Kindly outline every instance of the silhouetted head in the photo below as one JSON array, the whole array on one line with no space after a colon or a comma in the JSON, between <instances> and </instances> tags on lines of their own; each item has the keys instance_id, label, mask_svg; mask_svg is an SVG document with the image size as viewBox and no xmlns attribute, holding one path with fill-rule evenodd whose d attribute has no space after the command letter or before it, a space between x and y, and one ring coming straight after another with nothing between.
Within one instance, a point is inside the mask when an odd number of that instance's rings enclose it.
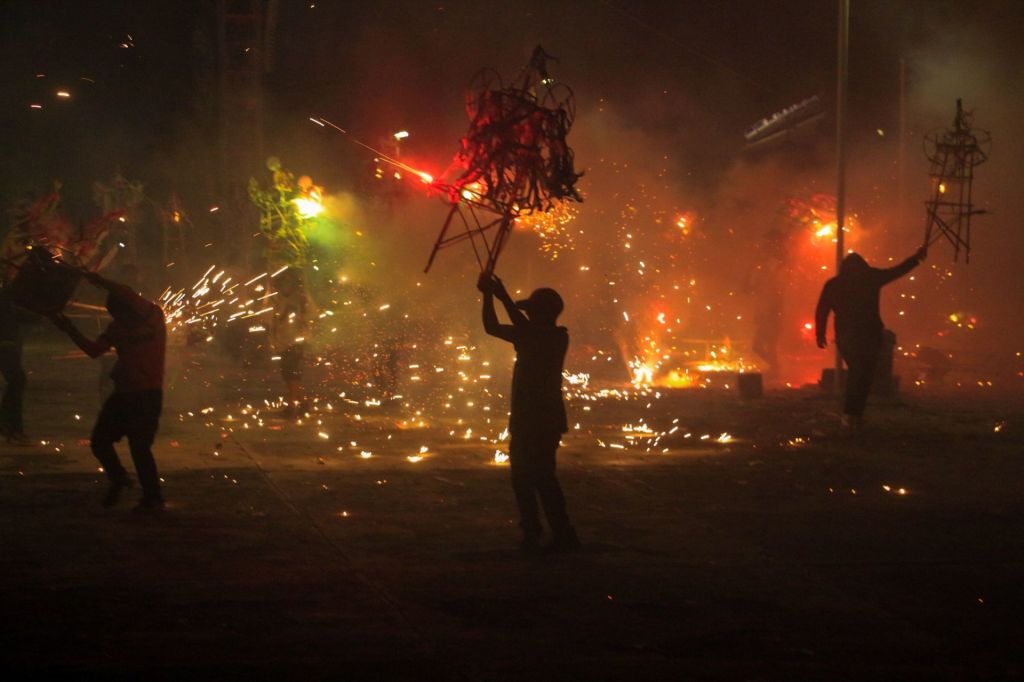
<instances>
[{"instance_id":1,"label":"silhouetted head","mask_svg":"<svg viewBox=\"0 0 1024 682\"><path fill-rule=\"evenodd\" d=\"M139 288L142 280L142 274L138 266L133 263L126 263L121 266L118 280L125 283L134 288Z\"/></svg>"},{"instance_id":2,"label":"silhouetted head","mask_svg":"<svg viewBox=\"0 0 1024 682\"><path fill-rule=\"evenodd\" d=\"M107 298L106 307L109 313L114 320L126 321L132 318L135 314L132 308L124 297L115 291L110 291Z\"/></svg>"},{"instance_id":3,"label":"silhouetted head","mask_svg":"<svg viewBox=\"0 0 1024 682\"><path fill-rule=\"evenodd\" d=\"M539 288L532 292L528 298L516 302L516 306L525 312L531 321L553 324L564 309L563 299L553 288Z\"/></svg>"},{"instance_id":4,"label":"silhouetted head","mask_svg":"<svg viewBox=\"0 0 1024 682\"><path fill-rule=\"evenodd\" d=\"M846 256L840 264L839 273L840 276L855 276L868 271L870 267L862 256L857 253L853 252Z\"/></svg>"}]
</instances>

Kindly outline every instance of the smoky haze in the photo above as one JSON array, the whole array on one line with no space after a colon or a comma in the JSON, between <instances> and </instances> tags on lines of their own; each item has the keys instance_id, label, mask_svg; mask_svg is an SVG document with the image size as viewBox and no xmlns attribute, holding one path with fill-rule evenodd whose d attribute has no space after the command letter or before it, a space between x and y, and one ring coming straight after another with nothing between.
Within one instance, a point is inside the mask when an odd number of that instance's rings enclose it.
<instances>
[{"instance_id":1,"label":"smoky haze","mask_svg":"<svg viewBox=\"0 0 1024 682\"><path fill-rule=\"evenodd\" d=\"M336 273L362 280L380 299L444 322L436 332L479 335L473 252L465 245L443 252L430 275L421 272L447 209L414 183L397 198L381 202L367 183L374 156L351 139L377 147L396 130L410 130L402 160L437 176L447 167L466 126L462 93L473 74L485 65L513 78L538 43L559 59L551 71L576 92L578 118L570 135L585 199L554 245L518 228L497 270L515 290L554 285L567 299L564 322L574 333L570 368L617 380L629 379L631 361L660 362L665 372L717 347L757 368L767 365L751 348L765 289L773 288L779 313L777 384L812 382L832 356L817 350L807 329L819 287L833 271L835 245L782 217L788 200L809 204L835 192L834 140L835 10L833 3L783 2L769 7L738 2L578 3L387 2L364 5L282 1L267 94L267 151L327 187L327 215L357 237L318 236ZM883 293L883 318L896 333L909 379L921 346L955 353L971 368L964 379L1020 372L1022 340L1020 267L1024 236L1016 224L1024 200L1012 185L1020 173L1022 93L1015 87L1022 59L1010 30L1022 19L1018 3L910 3L854 2L851 30L848 212L854 217L849 242L875 265L891 264L912 253L922 240L928 168L920 146L925 133L950 126L958 96L994 138L991 160L978 169L974 197L990 214L976 218L971 265L953 264L949 246L936 244L925 266ZM122 167L145 182L154 196L177 188L201 221L207 206L216 205L209 104L204 102L204 34L209 38L208 7L196 3L191 17L177 18L178 52L180 65L151 46L147 65L192 74L156 130L139 123L152 114L142 103L127 133L95 116L81 145L67 139L59 151L72 158L67 184L83 185ZM795 147L745 152L742 131L759 118L813 95L822 97L825 115ZM54 178L60 171L33 161L28 176L17 167L33 157L30 138L20 141L4 171L6 197ZM906 175L899 182L900 57L905 60ZM314 127L309 116L335 119L351 136ZM95 141L111 139L125 147L120 164ZM773 280L756 274L773 257L781 264ZM37 139L51 163L60 154ZM971 330L951 320L975 319Z\"/></svg>"}]
</instances>

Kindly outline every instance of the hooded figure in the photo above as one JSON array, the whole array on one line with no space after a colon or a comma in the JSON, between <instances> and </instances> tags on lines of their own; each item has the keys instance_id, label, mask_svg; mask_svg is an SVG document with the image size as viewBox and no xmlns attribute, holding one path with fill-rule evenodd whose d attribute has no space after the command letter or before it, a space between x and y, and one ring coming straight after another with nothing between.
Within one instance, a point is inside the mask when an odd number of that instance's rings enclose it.
<instances>
[{"instance_id":1,"label":"hooded figure","mask_svg":"<svg viewBox=\"0 0 1024 682\"><path fill-rule=\"evenodd\" d=\"M883 325L879 312L881 287L908 273L925 258L927 251L923 246L912 256L892 268L880 269L872 267L858 253L850 253L841 263L838 275L827 281L820 295L815 314L817 344L819 348L826 348L826 332L829 313L834 313L835 339L841 355L848 368L845 392L843 424L859 426L881 349Z\"/></svg>"}]
</instances>

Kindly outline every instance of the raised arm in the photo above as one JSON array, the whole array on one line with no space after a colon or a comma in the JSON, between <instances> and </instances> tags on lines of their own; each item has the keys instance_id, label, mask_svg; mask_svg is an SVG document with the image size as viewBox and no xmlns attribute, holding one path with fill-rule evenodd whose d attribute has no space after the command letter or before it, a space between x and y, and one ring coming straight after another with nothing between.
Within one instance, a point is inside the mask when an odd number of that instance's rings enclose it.
<instances>
[{"instance_id":1,"label":"raised arm","mask_svg":"<svg viewBox=\"0 0 1024 682\"><path fill-rule=\"evenodd\" d=\"M499 323L494 305L495 287L493 278L486 274L481 274L477 286L478 290L483 294L482 319L484 328L486 333L510 342L514 341L514 327L510 325L503 325Z\"/></svg>"},{"instance_id":2,"label":"raised arm","mask_svg":"<svg viewBox=\"0 0 1024 682\"><path fill-rule=\"evenodd\" d=\"M878 270L881 285L887 284L907 274L921 263L927 257L927 247L921 247L917 252L899 264L890 268Z\"/></svg>"},{"instance_id":3,"label":"raised arm","mask_svg":"<svg viewBox=\"0 0 1024 682\"><path fill-rule=\"evenodd\" d=\"M494 284L494 294L502 303L514 327L523 327L528 324L528 320L522 311L516 306L514 301L507 292L501 280L495 276L492 276Z\"/></svg>"},{"instance_id":4,"label":"raised arm","mask_svg":"<svg viewBox=\"0 0 1024 682\"><path fill-rule=\"evenodd\" d=\"M92 340L83 335L67 317L62 314L57 314L51 318L56 326L67 334L76 345L91 358L96 358L104 354L110 349L111 345L103 333L97 340Z\"/></svg>"}]
</instances>

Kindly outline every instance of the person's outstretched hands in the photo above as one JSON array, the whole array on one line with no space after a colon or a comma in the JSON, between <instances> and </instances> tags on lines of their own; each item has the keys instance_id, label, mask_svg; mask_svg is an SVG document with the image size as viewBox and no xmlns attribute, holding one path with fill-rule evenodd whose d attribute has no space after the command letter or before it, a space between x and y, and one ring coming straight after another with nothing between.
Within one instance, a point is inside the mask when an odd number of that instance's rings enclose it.
<instances>
[{"instance_id":1,"label":"person's outstretched hands","mask_svg":"<svg viewBox=\"0 0 1024 682\"><path fill-rule=\"evenodd\" d=\"M500 278L491 273L481 273L477 282L477 287L480 292L486 295L492 295L503 301L512 300L507 292Z\"/></svg>"},{"instance_id":2,"label":"person's outstretched hands","mask_svg":"<svg viewBox=\"0 0 1024 682\"><path fill-rule=\"evenodd\" d=\"M502 280L495 275L491 275L493 283L493 288L494 294L499 300L506 301L511 301L511 298L504 286Z\"/></svg>"},{"instance_id":3,"label":"person's outstretched hands","mask_svg":"<svg viewBox=\"0 0 1024 682\"><path fill-rule=\"evenodd\" d=\"M495 289L493 277L491 274L482 272L478 277L477 286L478 291L486 295L493 295Z\"/></svg>"}]
</instances>

